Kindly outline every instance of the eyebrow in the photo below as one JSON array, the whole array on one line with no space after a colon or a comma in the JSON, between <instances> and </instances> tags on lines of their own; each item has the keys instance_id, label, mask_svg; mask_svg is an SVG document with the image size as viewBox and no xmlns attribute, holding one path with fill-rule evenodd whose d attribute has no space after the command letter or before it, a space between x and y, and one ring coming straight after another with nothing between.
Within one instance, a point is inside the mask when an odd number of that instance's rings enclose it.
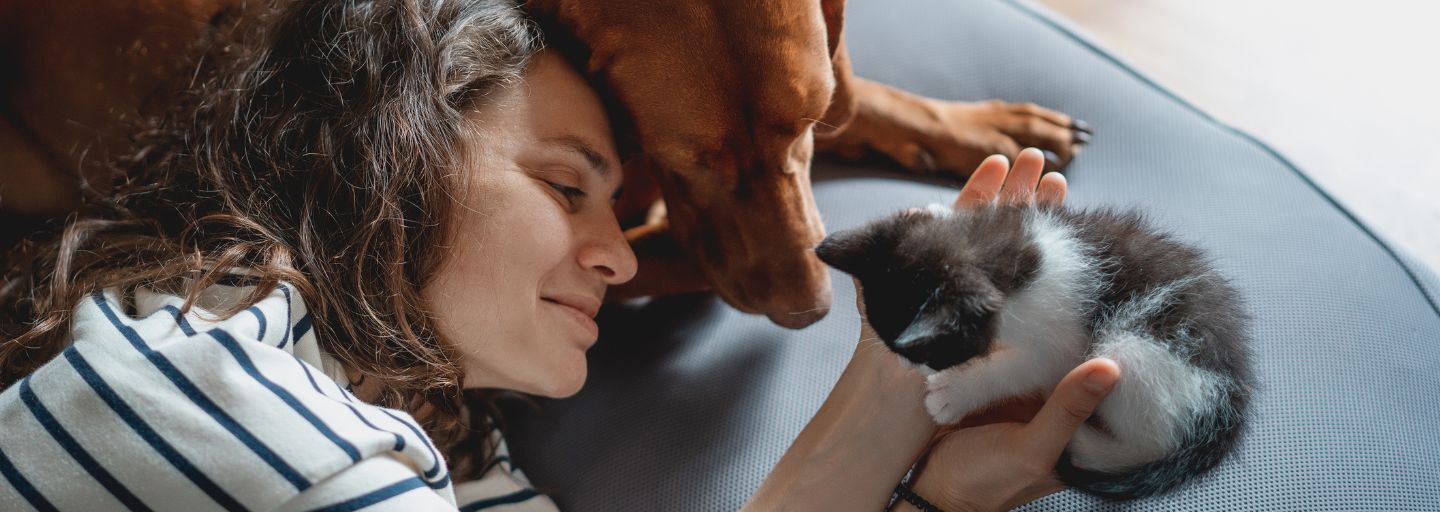
<instances>
[{"instance_id":1,"label":"eyebrow","mask_svg":"<svg viewBox=\"0 0 1440 512\"><path fill-rule=\"evenodd\" d=\"M563 149L577 154L586 160L587 164L603 178L608 177L612 167L609 161L592 146L585 141L575 136L561 136L542 139L542 142L558 146Z\"/></svg>"}]
</instances>

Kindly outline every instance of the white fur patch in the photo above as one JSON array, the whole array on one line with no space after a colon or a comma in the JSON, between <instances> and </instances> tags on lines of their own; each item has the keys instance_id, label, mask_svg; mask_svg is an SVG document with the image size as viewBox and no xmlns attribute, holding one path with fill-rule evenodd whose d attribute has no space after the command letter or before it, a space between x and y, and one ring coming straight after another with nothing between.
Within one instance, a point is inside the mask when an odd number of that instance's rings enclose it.
<instances>
[{"instance_id":1,"label":"white fur patch","mask_svg":"<svg viewBox=\"0 0 1440 512\"><path fill-rule=\"evenodd\" d=\"M1107 424L1114 435L1113 439L1087 426L1079 431L1071 445L1073 460L1078 467L1115 470L1155 460L1176 449L1201 415L1221 413L1225 408L1227 377L1192 365L1173 349L1193 346L1186 332L1170 333L1176 338L1160 341L1141 333L1142 322L1176 300L1176 294L1191 283L1186 279L1158 287L1115 308L1100 327L1091 357L1106 357L1116 361L1122 371L1122 378L1096 412L1109 419Z\"/></svg>"},{"instance_id":2,"label":"white fur patch","mask_svg":"<svg viewBox=\"0 0 1440 512\"><path fill-rule=\"evenodd\" d=\"M1190 365L1153 340L1127 331L1114 331L1106 334L1102 342L1097 345L1094 354L1115 360L1122 370L1122 378L1096 412L1106 418L1112 438L1085 425L1070 444L1074 464L1078 467L1105 470L1116 470L1156 460L1177 448L1199 415L1214 414L1224 396L1225 379L1209 371Z\"/></svg>"},{"instance_id":3,"label":"white fur patch","mask_svg":"<svg viewBox=\"0 0 1440 512\"><path fill-rule=\"evenodd\" d=\"M1091 258L1069 227L1048 213L1037 211L1027 217L1027 233L1041 253L1040 267L1028 285L1009 296L1005 307L1000 313L995 349L989 354L930 376L926 407L938 423L952 423L998 399L1040 391L1048 393L1065 374L1082 360L1089 342L1089 335L1083 321L1101 281Z\"/></svg>"},{"instance_id":4,"label":"white fur patch","mask_svg":"<svg viewBox=\"0 0 1440 512\"><path fill-rule=\"evenodd\" d=\"M926 206L925 211L939 218L946 218L951 217L955 213L952 207L938 203L931 203Z\"/></svg>"}]
</instances>

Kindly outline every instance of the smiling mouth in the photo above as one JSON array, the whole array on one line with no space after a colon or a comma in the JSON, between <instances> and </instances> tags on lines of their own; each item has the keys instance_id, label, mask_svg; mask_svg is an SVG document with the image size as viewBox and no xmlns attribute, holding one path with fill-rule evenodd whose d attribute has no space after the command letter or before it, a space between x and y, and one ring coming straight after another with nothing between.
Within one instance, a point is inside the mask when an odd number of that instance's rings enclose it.
<instances>
[{"instance_id":1,"label":"smiling mouth","mask_svg":"<svg viewBox=\"0 0 1440 512\"><path fill-rule=\"evenodd\" d=\"M598 325L595 321L590 313L575 306L549 298L541 298L547 303L555 306L567 316L574 320L587 334L587 338L586 348L598 338Z\"/></svg>"}]
</instances>

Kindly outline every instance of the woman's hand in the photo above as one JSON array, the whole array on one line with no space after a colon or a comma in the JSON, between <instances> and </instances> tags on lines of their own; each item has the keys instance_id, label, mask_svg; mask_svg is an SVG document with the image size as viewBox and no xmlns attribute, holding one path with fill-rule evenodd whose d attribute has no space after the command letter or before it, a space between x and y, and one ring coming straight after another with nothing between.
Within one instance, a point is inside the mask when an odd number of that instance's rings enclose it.
<instances>
[{"instance_id":1,"label":"woman's hand","mask_svg":"<svg viewBox=\"0 0 1440 512\"><path fill-rule=\"evenodd\" d=\"M988 424L963 428L943 435L923 459L911 487L915 493L945 512L988 511L1007 510L1065 488L1054 476L1054 468L1061 454L1075 432L1092 413L1118 380L1120 370L1112 360L1098 358L1086 362L1070 372L1061 382L1041 409L1028 422ZM896 510L908 510L909 504L897 505Z\"/></svg>"},{"instance_id":2,"label":"woman's hand","mask_svg":"<svg viewBox=\"0 0 1440 512\"><path fill-rule=\"evenodd\" d=\"M1054 172L1042 175L1045 163L1043 152L1034 148L1028 148L1020 153L1013 168L1008 166L1008 160L1002 155L993 155L984 160L967 181L953 205L957 209L983 206L995 202L1014 205L1038 204L1048 206L1058 206L1064 201L1068 186L1064 176Z\"/></svg>"}]
</instances>

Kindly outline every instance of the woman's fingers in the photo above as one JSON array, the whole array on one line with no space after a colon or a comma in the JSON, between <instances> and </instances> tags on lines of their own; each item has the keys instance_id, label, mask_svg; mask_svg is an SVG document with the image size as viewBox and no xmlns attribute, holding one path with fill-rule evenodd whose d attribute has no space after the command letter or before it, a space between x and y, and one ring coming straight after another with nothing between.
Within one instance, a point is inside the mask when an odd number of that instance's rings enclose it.
<instances>
[{"instance_id":1,"label":"woman's fingers","mask_svg":"<svg viewBox=\"0 0 1440 512\"><path fill-rule=\"evenodd\" d=\"M1028 448L1036 451L1034 455L1048 460L1057 459L1078 429L1089 417L1108 394L1120 377L1120 369L1114 361L1104 358L1097 358L1086 362L1070 372L1059 384L1043 408L1024 428L1029 439Z\"/></svg>"},{"instance_id":2,"label":"woman's fingers","mask_svg":"<svg viewBox=\"0 0 1440 512\"><path fill-rule=\"evenodd\" d=\"M1037 148L1028 148L1020 152L1004 183L1000 193L1000 200L1005 203L1021 205L1031 204L1035 195L1035 190L1046 164L1044 153Z\"/></svg>"},{"instance_id":3,"label":"woman's fingers","mask_svg":"<svg viewBox=\"0 0 1440 512\"><path fill-rule=\"evenodd\" d=\"M1069 185L1062 175L1055 173L1044 173L1046 162L1043 152L1032 147L1021 151L1012 167L1003 155L993 155L984 160L967 181L953 205L954 208L969 208L983 206L998 200L1008 204L1021 205L1038 204L1056 207L1063 202Z\"/></svg>"},{"instance_id":4,"label":"woman's fingers","mask_svg":"<svg viewBox=\"0 0 1440 512\"><path fill-rule=\"evenodd\" d=\"M1009 162L1004 155L992 155L984 160L966 182L953 206L957 208L968 208L986 205L993 201L999 194L1008 174Z\"/></svg>"},{"instance_id":5,"label":"woman's fingers","mask_svg":"<svg viewBox=\"0 0 1440 512\"><path fill-rule=\"evenodd\" d=\"M1052 172L1046 174L1041 178L1036 190L1036 202L1041 205L1046 206L1058 206L1062 204L1065 198L1068 187L1068 183L1066 179L1062 174Z\"/></svg>"}]
</instances>

